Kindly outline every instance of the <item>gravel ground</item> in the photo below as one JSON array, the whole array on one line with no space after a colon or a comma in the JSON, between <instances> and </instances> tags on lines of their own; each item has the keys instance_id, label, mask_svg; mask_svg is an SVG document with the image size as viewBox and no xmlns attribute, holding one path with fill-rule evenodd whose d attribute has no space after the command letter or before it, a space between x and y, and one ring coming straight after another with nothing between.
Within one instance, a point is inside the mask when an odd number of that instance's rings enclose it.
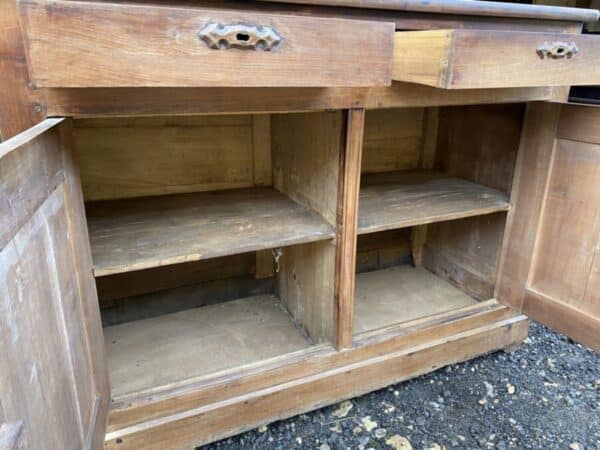
<instances>
[{"instance_id":1,"label":"gravel ground","mask_svg":"<svg viewBox=\"0 0 600 450\"><path fill-rule=\"evenodd\" d=\"M446 368L342 403L288 419L206 446L201 450L256 449L314 449L318 450L359 449L499 449L541 449L600 450L600 355L536 323L532 323L529 338L513 353L499 352Z\"/></svg>"}]
</instances>

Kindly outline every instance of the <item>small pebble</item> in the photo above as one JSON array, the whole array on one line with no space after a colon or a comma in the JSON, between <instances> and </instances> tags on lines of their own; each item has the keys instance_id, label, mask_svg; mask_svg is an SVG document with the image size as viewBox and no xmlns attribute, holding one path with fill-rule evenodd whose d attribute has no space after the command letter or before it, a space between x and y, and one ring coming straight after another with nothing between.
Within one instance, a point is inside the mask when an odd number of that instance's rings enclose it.
<instances>
[{"instance_id":1,"label":"small pebble","mask_svg":"<svg viewBox=\"0 0 600 450\"><path fill-rule=\"evenodd\" d=\"M395 450L412 450L413 448L409 440L402 436L398 435L394 435L386 440L386 444L393 448Z\"/></svg>"},{"instance_id":2,"label":"small pebble","mask_svg":"<svg viewBox=\"0 0 600 450\"><path fill-rule=\"evenodd\" d=\"M339 406L330 414L335 417L342 418L347 416L350 410L352 410L354 405L351 401L345 401L337 405Z\"/></svg>"},{"instance_id":3,"label":"small pebble","mask_svg":"<svg viewBox=\"0 0 600 450\"><path fill-rule=\"evenodd\" d=\"M362 417L361 421L365 429L369 432L376 428L378 426L377 422L373 421L372 421L370 416L367 416L363 418Z\"/></svg>"}]
</instances>

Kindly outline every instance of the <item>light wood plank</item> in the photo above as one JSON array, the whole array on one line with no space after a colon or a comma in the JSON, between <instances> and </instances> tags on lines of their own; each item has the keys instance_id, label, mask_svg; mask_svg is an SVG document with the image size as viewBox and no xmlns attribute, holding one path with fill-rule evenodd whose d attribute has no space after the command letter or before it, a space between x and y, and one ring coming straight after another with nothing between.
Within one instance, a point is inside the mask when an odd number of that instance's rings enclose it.
<instances>
[{"instance_id":1,"label":"light wood plank","mask_svg":"<svg viewBox=\"0 0 600 450\"><path fill-rule=\"evenodd\" d=\"M356 286L354 333L360 333L381 328L390 325L433 315L471 305L476 304L476 300L422 267L415 268L405 265L361 274L357 275Z\"/></svg>"},{"instance_id":2,"label":"light wood plank","mask_svg":"<svg viewBox=\"0 0 600 450\"><path fill-rule=\"evenodd\" d=\"M271 117L273 169L273 187L295 201L313 209L332 225L336 225L337 215L338 185L340 153L342 146L343 127L341 111L292 114L278 114Z\"/></svg>"},{"instance_id":3,"label":"light wood plank","mask_svg":"<svg viewBox=\"0 0 600 450\"><path fill-rule=\"evenodd\" d=\"M246 298L114 326L104 329L113 398L166 385L209 373L246 365L305 348L309 343L296 327L283 307L274 296L267 295Z\"/></svg>"},{"instance_id":4,"label":"light wood plank","mask_svg":"<svg viewBox=\"0 0 600 450\"><path fill-rule=\"evenodd\" d=\"M269 86L384 86L390 83L392 47L394 25L390 22L355 21L332 18L294 16L217 8L150 4L33 0L24 0L20 2L22 25L25 33L29 70L33 82L39 87L116 87ZM197 34L207 23L234 24L240 23L273 28L282 39L272 50L212 49Z\"/></svg>"},{"instance_id":5,"label":"light wood plank","mask_svg":"<svg viewBox=\"0 0 600 450\"><path fill-rule=\"evenodd\" d=\"M266 114L252 115L253 158L254 186L272 186L272 167L271 144L271 138L270 115Z\"/></svg>"},{"instance_id":6,"label":"light wood plank","mask_svg":"<svg viewBox=\"0 0 600 450\"><path fill-rule=\"evenodd\" d=\"M362 164L362 173L368 173L394 171L401 170L413 170L419 168L423 114L423 108L396 108L394 109L377 109L367 111L365 119Z\"/></svg>"},{"instance_id":7,"label":"light wood plank","mask_svg":"<svg viewBox=\"0 0 600 450\"><path fill-rule=\"evenodd\" d=\"M118 401L113 402L109 426L110 431L116 431L135 424L195 408L215 404L232 397L246 394L301 378L313 376L323 371L359 362L371 357L409 348L422 346L436 339L446 339L463 332L513 317L518 314L490 299L491 301L478 303L472 306L390 327L355 337L355 344L352 349L341 352L326 344L318 344L306 349L235 371L229 371L198 378L171 386L166 389L157 389L142 395L125 396Z\"/></svg>"},{"instance_id":8,"label":"light wood plank","mask_svg":"<svg viewBox=\"0 0 600 450\"><path fill-rule=\"evenodd\" d=\"M534 259L529 286L541 293L576 308L581 308L586 292L596 252L597 239L600 232L600 190L597 185L600 178L600 145L559 139L555 143L553 167L544 202L544 209L537 236Z\"/></svg>"},{"instance_id":9,"label":"light wood plank","mask_svg":"<svg viewBox=\"0 0 600 450\"><path fill-rule=\"evenodd\" d=\"M87 209L95 276L99 276L258 250L334 238L334 229L314 212L290 200L283 195L269 188L258 188L133 199L91 203Z\"/></svg>"},{"instance_id":10,"label":"light wood plank","mask_svg":"<svg viewBox=\"0 0 600 450\"><path fill-rule=\"evenodd\" d=\"M410 83L394 82L391 87L375 88L279 88L189 88L185 89L169 88L138 89L134 88L45 89L48 114L54 116L91 117L99 115L119 116L138 115L147 116L171 114L262 113L268 112L317 111L326 109L381 108L504 103L555 99L555 91L549 87L536 87L497 89L446 90Z\"/></svg>"},{"instance_id":11,"label":"light wood plank","mask_svg":"<svg viewBox=\"0 0 600 450\"><path fill-rule=\"evenodd\" d=\"M109 199L251 187L255 182L253 170L253 143L254 137L252 116L240 115L236 116L211 116L173 117L165 116L149 118L90 119L76 120L74 133L75 155L81 174L85 199L89 201ZM270 159L261 164L265 167L260 173L259 184L269 184L262 172L270 171ZM264 161L269 155L262 151Z\"/></svg>"},{"instance_id":12,"label":"light wood plank","mask_svg":"<svg viewBox=\"0 0 600 450\"><path fill-rule=\"evenodd\" d=\"M561 106L553 104L532 103L527 105L519 149L511 195L511 210L507 215L506 229L498 272L498 280L494 296L501 302L520 311L532 266L536 236L541 217L547 184L550 176L555 137Z\"/></svg>"},{"instance_id":13,"label":"light wood plank","mask_svg":"<svg viewBox=\"0 0 600 450\"><path fill-rule=\"evenodd\" d=\"M358 228L358 234L371 233L396 228L406 227L493 213L510 209L506 194L481 185L457 178L450 177L442 173L427 171L416 172L381 174L365 179L365 186L361 189Z\"/></svg>"},{"instance_id":14,"label":"light wood plank","mask_svg":"<svg viewBox=\"0 0 600 450\"><path fill-rule=\"evenodd\" d=\"M497 321L444 338L434 338L421 345L373 355L353 364L344 364L328 370L323 370L314 376L296 378L286 383L276 384L240 397L229 398L226 402L192 409L156 420L138 424L107 434L105 445L106 450L125 450L141 448L160 449L167 445L171 448L181 450L236 434L268 422L276 411L278 418L288 417L347 398L355 396L452 364L509 346L519 344L527 335L528 323L524 315ZM353 353L354 351L339 352L336 354L346 355Z\"/></svg>"},{"instance_id":15,"label":"light wood plank","mask_svg":"<svg viewBox=\"0 0 600 450\"><path fill-rule=\"evenodd\" d=\"M357 8L382 9L390 11L408 11L430 13L469 15L481 16L504 17L558 20L568 20L580 22L597 21L599 17L598 10L565 7L534 5L489 1L474 4L472 0L429 0L425 3L421 0L264 0L276 3L280 2L300 4L322 5Z\"/></svg>"},{"instance_id":16,"label":"light wood plank","mask_svg":"<svg viewBox=\"0 0 600 450\"><path fill-rule=\"evenodd\" d=\"M354 308L355 274L357 243L357 230L362 155L365 125L365 110L356 109L348 111L346 119L346 132L345 143L340 160L340 170L337 229L337 237L335 307L335 313L336 331L335 344L338 349L350 347L352 339L352 328Z\"/></svg>"},{"instance_id":17,"label":"light wood plank","mask_svg":"<svg viewBox=\"0 0 600 450\"><path fill-rule=\"evenodd\" d=\"M523 313L543 323L548 326L565 334L597 351L600 351L600 318L597 316L593 316L557 299L548 296L533 289L527 289L524 296L523 307Z\"/></svg>"},{"instance_id":18,"label":"light wood plank","mask_svg":"<svg viewBox=\"0 0 600 450\"><path fill-rule=\"evenodd\" d=\"M393 80L417 83L447 89L504 88L510 87L541 86L592 85L600 82L600 75L596 69L600 61L600 37L589 35L479 30L433 30L423 31L395 32ZM557 57L539 54L543 46L551 46L557 42L561 43L563 53L574 47L578 50L571 56Z\"/></svg>"}]
</instances>

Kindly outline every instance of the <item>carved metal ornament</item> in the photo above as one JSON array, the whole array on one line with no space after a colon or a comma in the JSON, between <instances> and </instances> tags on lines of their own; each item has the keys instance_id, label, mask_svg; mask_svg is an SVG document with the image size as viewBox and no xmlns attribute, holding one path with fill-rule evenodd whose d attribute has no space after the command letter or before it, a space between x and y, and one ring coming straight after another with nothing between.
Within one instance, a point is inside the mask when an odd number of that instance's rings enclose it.
<instances>
[{"instance_id":1,"label":"carved metal ornament","mask_svg":"<svg viewBox=\"0 0 600 450\"><path fill-rule=\"evenodd\" d=\"M579 50L576 44L572 42L560 42L545 42L537 48L537 53L542 60L545 57L553 59L571 58L579 52Z\"/></svg>"},{"instance_id":2,"label":"carved metal ornament","mask_svg":"<svg viewBox=\"0 0 600 450\"><path fill-rule=\"evenodd\" d=\"M258 26L242 24L225 24L209 22L198 32L199 38L206 43L208 47L216 50L233 48L255 50L270 51L282 41L282 37L278 34L276 30L268 26Z\"/></svg>"}]
</instances>

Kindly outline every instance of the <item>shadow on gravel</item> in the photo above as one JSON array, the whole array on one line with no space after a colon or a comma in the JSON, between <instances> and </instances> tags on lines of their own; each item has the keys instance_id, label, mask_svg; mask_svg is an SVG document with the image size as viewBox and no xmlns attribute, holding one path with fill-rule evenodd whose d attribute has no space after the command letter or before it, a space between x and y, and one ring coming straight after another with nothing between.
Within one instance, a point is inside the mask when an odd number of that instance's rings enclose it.
<instances>
[{"instance_id":1,"label":"shadow on gravel","mask_svg":"<svg viewBox=\"0 0 600 450\"><path fill-rule=\"evenodd\" d=\"M317 449L321 450L356 449L487 449L600 450L600 355L532 321L529 338L512 353L499 352L456 365L329 407L282 421L206 446L201 450L248 449Z\"/></svg>"}]
</instances>

